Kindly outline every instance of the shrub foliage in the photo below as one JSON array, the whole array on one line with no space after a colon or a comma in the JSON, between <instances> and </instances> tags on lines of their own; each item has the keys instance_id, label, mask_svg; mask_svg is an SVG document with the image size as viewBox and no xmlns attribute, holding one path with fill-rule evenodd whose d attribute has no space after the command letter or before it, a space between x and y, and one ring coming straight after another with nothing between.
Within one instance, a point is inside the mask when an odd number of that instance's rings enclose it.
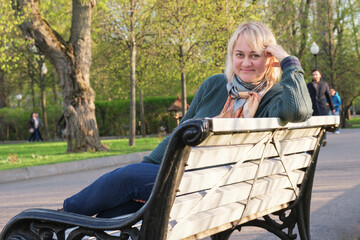
<instances>
[{"instance_id":1,"label":"shrub foliage","mask_svg":"<svg viewBox=\"0 0 360 240\"><path fill-rule=\"evenodd\" d=\"M130 100L123 100L121 101L95 101L96 111L96 115L100 136L128 136L129 126L129 112ZM0 108L0 141L11 140L27 140L30 135L28 125L28 121L32 112L38 112L41 120L41 109L36 109L26 110L22 108ZM176 100L176 97L154 97L144 99L144 110L147 134L158 134L160 127L164 127L170 133L176 126L176 122L173 117L173 113L167 110L170 105ZM59 105L47 106L47 111L49 131L49 135L50 139L55 139L59 138L60 129L57 123L62 114L62 107ZM137 126L137 134L140 134L140 121L139 102L137 102L137 122L139 123ZM191 95L187 100L190 103L193 97ZM40 126L40 131L42 132L44 126Z\"/></svg>"}]
</instances>

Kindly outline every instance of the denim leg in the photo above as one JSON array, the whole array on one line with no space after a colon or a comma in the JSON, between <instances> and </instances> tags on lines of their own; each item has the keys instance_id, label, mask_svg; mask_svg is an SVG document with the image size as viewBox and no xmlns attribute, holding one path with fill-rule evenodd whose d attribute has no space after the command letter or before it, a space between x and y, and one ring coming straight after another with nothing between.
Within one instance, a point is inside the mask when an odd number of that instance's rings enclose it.
<instances>
[{"instance_id":1,"label":"denim leg","mask_svg":"<svg viewBox=\"0 0 360 240\"><path fill-rule=\"evenodd\" d=\"M127 214L133 213L139 210L144 204L145 203L137 202L132 200L128 202L117 207L105 210L96 215L96 217L101 218L110 218Z\"/></svg>"},{"instance_id":2,"label":"denim leg","mask_svg":"<svg viewBox=\"0 0 360 240\"><path fill-rule=\"evenodd\" d=\"M38 129L34 129L35 136L35 140L38 141L39 141L39 134Z\"/></svg>"},{"instance_id":3,"label":"denim leg","mask_svg":"<svg viewBox=\"0 0 360 240\"><path fill-rule=\"evenodd\" d=\"M34 141L35 136L34 138L35 134L34 136L35 133L33 131L30 135L30 136L28 140L29 142Z\"/></svg>"},{"instance_id":4,"label":"denim leg","mask_svg":"<svg viewBox=\"0 0 360 240\"><path fill-rule=\"evenodd\" d=\"M63 205L64 211L72 212L91 216L120 206L134 200L146 201L149 197L155 180L160 166L155 164L147 163L134 163L117 169L102 176L90 185L75 195L65 200Z\"/></svg>"}]
</instances>

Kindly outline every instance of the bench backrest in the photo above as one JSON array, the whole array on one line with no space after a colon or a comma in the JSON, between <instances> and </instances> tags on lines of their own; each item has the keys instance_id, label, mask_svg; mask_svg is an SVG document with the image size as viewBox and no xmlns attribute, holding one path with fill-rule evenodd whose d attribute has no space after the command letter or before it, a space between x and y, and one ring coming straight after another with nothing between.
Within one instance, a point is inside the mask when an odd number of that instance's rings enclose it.
<instances>
[{"instance_id":1,"label":"bench backrest","mask_svg":"<svg viewBox=\"0 0 360 240\"><path fill-rule=\"evenodd\" d=\"M237 119L213 119L193 120L184 124L173 136L165 155L153 194L148 202L153 202L149 212L145 214L141 231L150 239L146 229L154 233L154 226L164 225L164 230L158 235L152 235L157 239L198 239L265 215L287 207L295 201L302 193L302 189L309 176L314 170L310 171L311 165L314 169L323 134L326 128L335 127L339 124L339 118L334 116L314 117L303 123L283 123L277 118ZM152 200L164 195L169 197L156 203Z\"/></svg>"}]
</instances>

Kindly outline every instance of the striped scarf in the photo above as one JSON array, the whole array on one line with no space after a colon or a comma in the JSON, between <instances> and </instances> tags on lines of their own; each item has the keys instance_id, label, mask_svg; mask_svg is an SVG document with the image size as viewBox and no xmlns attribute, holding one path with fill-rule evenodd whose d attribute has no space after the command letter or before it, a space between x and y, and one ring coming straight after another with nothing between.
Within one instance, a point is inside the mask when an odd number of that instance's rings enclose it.
<instances>
[{"instance_id":1,"label":"striped scarf","mask_svg":"<svg viewBox=\"0 0 360 240\"><path fill-rule=\"evenodd\" d=\"M238 76L234 74L232 83L228 82L226 86L229 94L228 98L221 113L216 117L225 118L250 118L254 117L262 97L270 87L269 82L265 78L257 83L248 83L241 80Z\"/></svg>"}]
</instances>

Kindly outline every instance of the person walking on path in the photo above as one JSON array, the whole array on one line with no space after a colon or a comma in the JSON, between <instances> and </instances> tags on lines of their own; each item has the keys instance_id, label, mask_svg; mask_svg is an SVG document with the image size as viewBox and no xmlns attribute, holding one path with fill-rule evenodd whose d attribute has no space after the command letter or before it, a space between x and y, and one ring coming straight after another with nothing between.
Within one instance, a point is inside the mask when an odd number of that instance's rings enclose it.
<instances>
[{"instance_id":1,"label":"person walking on path","mask_svg":"<svg viewBox=\"0 0 360 240\"><path fill-rule=\"evenodd\" d=\"M333 113L330 109L329 114L330 115L336 115L338 116L340 112L338 111L340 111L340 107L342 104L341 98L340 97L338 93L334 89L330 89L330 93L332 97L333 105L334 103L335 112ZM337 128L339 129L334 132L336 134L340 134L340 128Z\"/></svg>"},{"instance_id":2,"label":"person walking on path","mask_svg":"<svg viewBox=\"0 0 360 240\"><path fill-rule=\"evenodd\" d=\"M35 112L32 112L29 121L28 119L28 124L29 128L30 136L28 140L28 142L35 141L39 141L39 134L38 129L39 125L39 121Z\"/></svg>"},{"instance_id":3,"label":"person walking on path","mask_svg":"<svg viewBox=\"0 0 360 240\"><path fill-rule=\"evenodd\" d=\"M40 119L39 116L38 112L37 114L36 112L36 118L38 122L38 126L37 130L38 134L38 137L40 141L43 141L43 138L40 131L40 128L39 128L41 124L43 127L43 124Z\"/></svg>"},{"instance_id":4,"label":"person walking on path","mask_svg":"<svg viewBox=\"0 0 360 240\"><path fill-rule=\"evenodd\" d=\"M332 113L334 114L335 113L335 109L330 92L329 87L327 83L323 81L321 81L321 75L320 70L316 69L312 71L312 82L308 83L307 86L311 98L313 111L313 116L321 116L328 115L328 110L326 102L328 103ZM326 133L324 136L323 146L327 145L326 137Z\"/></svg>"}]
</instances>

